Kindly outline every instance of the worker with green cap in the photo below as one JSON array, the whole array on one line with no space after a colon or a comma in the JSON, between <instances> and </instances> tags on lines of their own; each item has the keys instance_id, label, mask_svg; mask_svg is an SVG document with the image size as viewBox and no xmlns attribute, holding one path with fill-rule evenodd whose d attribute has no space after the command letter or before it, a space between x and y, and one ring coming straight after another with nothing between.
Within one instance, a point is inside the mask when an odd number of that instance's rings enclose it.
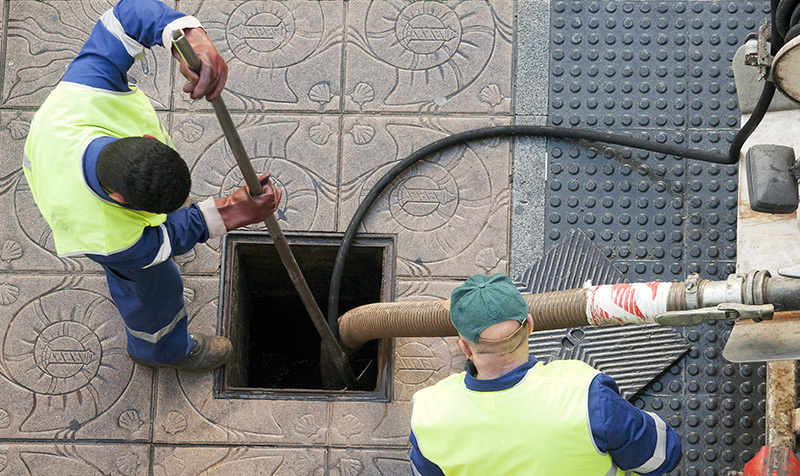
<instances>
[{"instance_id":1,"label":"worker with green cap","mask_svg":"<svg viewBox=\"0 0 800 476\"><path fill-rule=\"evenodd\" d=\"M598 476L627 475L658 476L673 470L681 459L681 445L676 432L657 415L638 409L622 398L614 381L582 361L566 360L543 364L528 353L527 338L534 327L525 300L507 275L497 274L492 276L474 275L451 293L450 317L459 334L458 345L468 358L465 372L453 375L414 394L410 436L412 469L415 475L480 476L492 475L515 476Z\"/></svg>"},{"instance_id":2,"label":"worker with green cap","mask_svg":"<svg viewBox=\"0 0 800 476\"><path fill-rule=\"evenodd\" d=\"M50 227L58 256L85 255L105 269L110 294L125 323L128 352L135 361L150 366L167 366L190 372L205 372L224 365L231 351L231 342L223 336L189 333L182 278L171 257L189 252L196 244L245 225L261 222L277 209L281 193L269 182L269 174L260 177L265 193L252 198L246 186L225 197L187 204L191 183L189 168L174 147L148 98L127 80L130 67L144 58L145 50L158 44L171 50L179 62L182 74L190 81L182 88L191 98L213 100L222 93L227 77L227 66L197 19L176 11L159 0L121 0L101 16L77 57L70 63L61 80L35 115L26 141L23 170L37 206ZM202 64L198 75L190 70L172 45L173 32L183 32Z\"/></svg>"}]
</instances>

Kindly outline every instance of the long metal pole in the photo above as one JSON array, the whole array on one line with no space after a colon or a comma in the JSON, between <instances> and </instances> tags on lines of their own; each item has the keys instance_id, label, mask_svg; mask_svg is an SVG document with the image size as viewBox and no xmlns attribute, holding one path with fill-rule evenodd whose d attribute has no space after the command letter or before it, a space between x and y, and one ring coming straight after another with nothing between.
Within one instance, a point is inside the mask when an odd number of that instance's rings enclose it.
<instances>
[{"instance_id":1,"label":"long metal pole","mask_svg":"<svg viewBox=\"0 0 800 476\"><path fill-rule=\"evenodd\" d=\"M345 386L350 387L355 383L355 377L347 356L334 336L325 319L297 263L275 216L271 214L264 221L278 253L308 313L322 340L322 350L332 362ZM263 193L262 187L254 170L233 122L221 96L210 102L211 103L245 181L252 195L259 195ZM178 30L174 33L173 43L191 70L199 74L201 63L182 31Z\"/></svg>"}]
</instances>

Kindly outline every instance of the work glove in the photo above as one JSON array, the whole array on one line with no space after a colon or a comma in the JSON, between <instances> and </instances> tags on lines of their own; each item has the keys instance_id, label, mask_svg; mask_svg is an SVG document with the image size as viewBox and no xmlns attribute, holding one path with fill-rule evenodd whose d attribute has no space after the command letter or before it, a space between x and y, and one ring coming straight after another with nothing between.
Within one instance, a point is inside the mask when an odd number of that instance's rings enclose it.
<instances>
[{"instance_id":1,"label":"work glove","mask_svg":"<svg viewBox=\"0 0 800 476\"><path fill-rule=\"evenodd\" d=\"M200 28L187 28L182 31L201 62L201 69L199 75L190 69L174 46L172 48L172 54L179 62L181 74L190 82L183 87L183 91L190 94L191 99L198 99L205 96L208 101L212 101L220 95L224 88L227 79L228 69L227 65L216 49L204 30Z\"/></svg>"},{"instance_id":2,"label":"work glove","mask_svg":"<svg viewBox=\"0 0 800 476\"><path fill-rule=\"evenodd\" d=\"M269 179L271 174L265 174L258 177L263 189L263 194L256 196L251 196L247 185L240 188L231 195L217 199L214 202L217 209L227 230L230 231L247 225L261 222L277 210L281 195L281 190L273 185Z\"/></svg>"}]
</instances>

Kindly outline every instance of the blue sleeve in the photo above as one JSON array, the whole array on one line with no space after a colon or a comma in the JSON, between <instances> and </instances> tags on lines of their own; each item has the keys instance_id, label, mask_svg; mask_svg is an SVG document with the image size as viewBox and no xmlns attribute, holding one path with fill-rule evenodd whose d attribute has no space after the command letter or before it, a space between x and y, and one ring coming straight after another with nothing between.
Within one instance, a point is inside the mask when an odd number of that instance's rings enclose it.
<instances>
[{"instance_id":1,"label":"blue sleeve","mask_svg":"<svg viewBox=\"0 0 800 476\"><path fill-rule=\"evenodd\" d=\"M595 444L600 451L609 453L616 465L623 470L631 470L643 476L659 476L672 470L681 459L681 444L676 432L658 415L640 410L620 396L616 383L607 375L599 374L592 382L589 388L589 419Z\"/></svg>"},{"instance_id":2,"label":"blue sleeve","mask_svg":"<svg viewBox=\"0 0 800 476\"><path fill-rule=\"evenodd\" d=\"M412 467L412 473L416 476L444 476L443 472L437 465L426 458L420 452L417 440L412 429L409 439L411 443L412 447L410 454L410 458Z\"/></svg>"},{"instance_id":3,"label":"blue sleeve","mask_svg":"<svg viewBox=\"0 0 800 476\"><path fill-rule=\"evenodd\" d=\"M165 27L170 23L186 15L172 9L162 2L157 0L120 0L113 8L114 14L123 26L125 33L147 48L162 44L161 36Z\"/></svg>"},{"instance_id":4,"label":"blue sleeve","mask_svg":"<svg viewBox=\"0 0 800 476\"><path fill-rule=\"evenodd\" d=\"M193 204L168 214L165 222L157 227L146 227L140 239L132 246L119 252L106 256L86 254L86 256L99 264L113 267L117 269L139 269L158 264L165 261L173 256L184 254L193 248L197 243L206 241L209 237L206 223L198 206Z\"/></svg>"},{"instance_id":5,"label":"blue sleeve","mask_svg":"<svg viewBox=\"0 0 800 476\"><path fill-rule=\"evenodd\" d=\"M185 16L157 0L120 0L110 13L106 13L96 24L90 36L78 55L69 66L63 78L66 81L103 89L124 92L129 91L127 72L136 59L126 48L122 40L129 42L129 47L148 48L161 43L161 35L165 27L174 20ZM122 28L120 32L118 25Z\"/></svg>"}]
</instances>

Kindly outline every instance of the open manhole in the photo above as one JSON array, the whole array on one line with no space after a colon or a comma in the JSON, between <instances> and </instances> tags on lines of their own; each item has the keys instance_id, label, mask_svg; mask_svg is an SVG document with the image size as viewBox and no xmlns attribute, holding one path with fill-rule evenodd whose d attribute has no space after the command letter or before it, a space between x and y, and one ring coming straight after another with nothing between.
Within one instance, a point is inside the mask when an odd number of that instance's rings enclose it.
<instances>
[{"instance_id":1,"label":"open manhole","mask_svg":"<svg viewBox=\"0 0 800 476\"><path fill-rule=\"evenodd\" d=\"M217 376L215 393L218 398L294 398L364 400L389 400L391 381L389 368L392 352L390 339L368 342L351 360L357 383L345 391L325 390L320 362L320 338L268 234L259 232L235 232L226 235L223 242L222 279L219 309L222 333L233 342L233 352L228 363ZM363 304L394 300L394 238L383 234L356 237L350 248L342 277L339 310L340 315ZM300 233L286 233L286 237L298 264L323 314L327 315L328 295L332 270L342 234Z\"/></svg>"}]
</instances>

